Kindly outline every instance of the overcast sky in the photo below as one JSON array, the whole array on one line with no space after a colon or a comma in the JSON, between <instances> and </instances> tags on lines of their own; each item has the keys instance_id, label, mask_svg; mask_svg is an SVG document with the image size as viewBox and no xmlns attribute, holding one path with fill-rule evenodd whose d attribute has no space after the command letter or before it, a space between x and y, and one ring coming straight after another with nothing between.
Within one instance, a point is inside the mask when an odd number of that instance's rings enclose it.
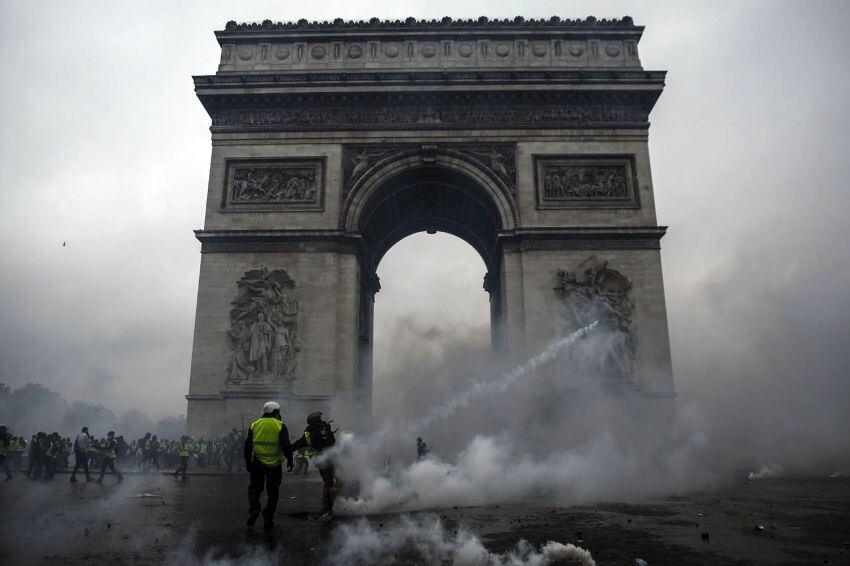
<instances>
[{"instance_id":1,"label":"overcast sky","mask_svg":"<svg viewBox=\"0 0 850 566\"><path fill-rule=\"evenodd\" d=\"M739 377L759 386L769 382L774 367L793 367L800 380L810 380L823 403L835 405L834 395L847 393L847 344L850 340L850 212L847 183L850 173L850 43L848 2L554 2L405 2L204 2L4 2L0 8L3 54L0 213L0 381L13 385L39 381L75 400L105 403L119 412L135 406L155 417L185 412L200 253L192 231L202 226L210 154L209 119L194 94L190 75L214 73L220 56L213 32L228 21L385 18L494 17L618 17L628 14L646 29L639 48L644 68L669 70L667 86L651 117L650 146L659 223L671 226L662 250L677 385L684 395L717 395L735 376L711 380L715 365L746 364ZM488 299L481 289L484 265L469 246L453 237L420 235L403 241L387 254L379 270L384 288L377 298L377 359L392 346L392 328L413 315L423 324L465 326L487 333Z\"/></svg>"}]
</instances>

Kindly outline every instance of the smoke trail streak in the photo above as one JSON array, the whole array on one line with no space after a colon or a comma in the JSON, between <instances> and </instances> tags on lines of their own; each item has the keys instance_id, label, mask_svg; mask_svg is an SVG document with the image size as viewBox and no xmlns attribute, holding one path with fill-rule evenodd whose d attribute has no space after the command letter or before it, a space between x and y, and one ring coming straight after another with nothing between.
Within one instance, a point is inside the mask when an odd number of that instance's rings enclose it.
<instances>
[{"instance_id":1,"label":"smoke trail streak","mask_svg":"<svg viewBox=\"0 0 850 566\"><path fill-rule=\"evenodd\" d=\"M539 366L551 360L562 350L587 334L598 325L598 321L594 321L586 326L551 344L544 350L521 365L506 373L500 379L491 382L479 381L473 381L471 387L464 393L450 400L441 406L434 407L426 416L410 425L409 429L422 430L437 422L450 416L459 409L467 407L472 400L485 395L501 393L508 389L511 384L534 371Z\"/></svg>"}]
</instances>

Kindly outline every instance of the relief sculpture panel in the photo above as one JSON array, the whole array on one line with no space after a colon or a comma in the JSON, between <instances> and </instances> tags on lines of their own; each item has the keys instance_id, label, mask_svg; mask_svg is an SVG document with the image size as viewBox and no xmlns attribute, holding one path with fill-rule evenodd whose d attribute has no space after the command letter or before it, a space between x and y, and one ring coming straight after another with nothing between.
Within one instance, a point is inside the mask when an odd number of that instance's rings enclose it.
<instances>
[{"instance_id":1,"label":"relief sculpture panel","mask_svg":"<svg viewBox=\"0 0 850 566\"><path fill-rule=\"evenodd\" d=\"M354 186L372 171L394 160L420 154L426 161L438 153L464 160L497 179L511 198L516 198L516 151L514 143L469 144L438 144L432 145L398 144L347 145L343 149L343 193L346 197Z\"/></svg>"},{"instance_id":2,"label":"relief sculpture panel","mask_svg":"<svg viewBox=\"0 0 850 566\"><path fill-rule=\"evenodd\" d=\"M319 159L301 161L291 160L265 161L230 161L227 165L227 172L222 211L299 210L322 210L323 196L324 161Z\"/></svg>"},{"instance_id":3,"label":"relief sculpture panel","mask_svg":"<svg viewBox=\"0 0 850 566\"><path fill-rule=\"evenodd\" d=\"M542 157L538 156L535 160L537 208L639 208L633 161L632 156L580 156Z\"/></svg>"},{"instance_id":4,"label":"relief sculpture panel","mask_svg":"<svg viewBox=\"0 0 850 566\"><path fill-rule=\"evenodd\" d=\"M230 312L230 329L227 334L232 356L227 367L227 385L283 386L289 390L296 378L297 358L299 351L297 315L298 311L298 301L295 291L295 283L283 269L270 270L264 268L247 271L237 283L238 292Z\"/></svg>"},{"instance_id":5,"label":"relief sculpture panel","mask_svg":"<svg viewBox=\"0 0 850 566\"><path fill-rule=\"evenodd\" d=\"M576 370L588 376L624 379L631 379L634 375L634 360L637 348L633 318L634 304L629 295L633 285L624 275L609 267L607 262L591 257L580 264L575 271L559 271L557 275L558 285L554 288L562 304L561 316L562 332L566 335L597 321L599 325L584 345L574 350L574 359L570 360Z\"/></svg>"}]
</instances>

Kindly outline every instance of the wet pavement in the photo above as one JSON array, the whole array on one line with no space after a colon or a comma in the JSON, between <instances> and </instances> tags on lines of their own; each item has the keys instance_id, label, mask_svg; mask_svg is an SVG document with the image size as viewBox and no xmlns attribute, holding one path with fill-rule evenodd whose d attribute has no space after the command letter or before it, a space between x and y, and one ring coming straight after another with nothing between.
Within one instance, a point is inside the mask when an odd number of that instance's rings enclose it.
<instances>
[{"instance_id":1,"label":"wet pavement","mask_svg":"<svg viewBox=\"0 0 850 566\"><path fill-rule=\"evenodd\" d=\"M317 476L284 479L274 532L263 533L262 518L252 530L245 527L247 476L204 475L182 482L161 475L128 475L122 484L109 475L103 485L68 482L68 475L58 474L53 482L31 481L18 473L13 481L0 484L0 564L145 564L250 563L321 564L327 560L330 540L336 526L358 520L353 516L324 521L317 516L322 486ZM850 564L850 479L774 479L737 483L721 490L631 502L611 502L582 506L555 506L542 502L442 509L420 512L412 515L439 515L450 532L462 524L477 535L491 552L511 550L522 537L538 547L550 540L575 544L589 550L599 566L634 564L638 557L652 565ZM399 519L397 514L367 517L374 528L385 528ZM411 564L416 560L414 555L396 557L395 564Z\"/></svg>"}]
</instances>

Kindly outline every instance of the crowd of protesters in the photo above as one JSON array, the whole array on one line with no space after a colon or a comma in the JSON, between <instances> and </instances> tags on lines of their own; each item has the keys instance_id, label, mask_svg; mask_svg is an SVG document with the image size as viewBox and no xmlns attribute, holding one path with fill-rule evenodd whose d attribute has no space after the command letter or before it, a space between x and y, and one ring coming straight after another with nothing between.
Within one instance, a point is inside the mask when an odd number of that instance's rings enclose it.
<instances>
[{"instance_id":1,"label":"crowd of protesters","mask_svg":"<svg viewBox=\"0 0 850 566\"><path fill-rule=\"evenodd\" d=\"M142 437L128 442L123 435L116 435L112 430L104 437L99 438L90 434L86 426L75 439L55 433L39 432L28 440L23 436L14 436L4 428L0 438L0 455L4 456L4 468L21 471L30 479L52 480L58 470L73 470L71 481L76 481L76 472L81 469L85 471L86 479L91 480L89 470L102 470L106 464L123 470L150 471L178 471L182 468L184 480L186 470L242 473L242 448L247 431L234 429L225 436L211 439L184 436L178 440L162 439L148 432ZM11 473L7 473L7 479L11 479ZM114 472L121 479L120 472Z\"/></svg>"}]
</instances>

